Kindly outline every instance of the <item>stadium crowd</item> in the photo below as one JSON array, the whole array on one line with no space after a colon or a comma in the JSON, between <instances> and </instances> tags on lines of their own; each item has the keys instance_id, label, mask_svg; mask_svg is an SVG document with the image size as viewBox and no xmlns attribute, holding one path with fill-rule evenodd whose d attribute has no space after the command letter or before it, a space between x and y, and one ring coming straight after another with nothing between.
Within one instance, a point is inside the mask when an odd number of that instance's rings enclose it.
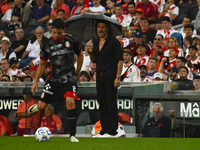
<instances>
[{"instance_id":1,"label":"stadium crowd","mask_svg":"<svg viewBox=\"0 0 200 150\"><path fill-rule=\"evenodd\" d=\"M121 82L144 82L169 81L169 90L200 90L200 38L199 28L195 28L191 21L197 17L196 21L198 21L199 5L198 1L194 0L117 0L119 1L111 0L73 0L32 0L28 1L20 0L6 0L0 2L0 16L1 20L0 25L0 82L33 82L35 78L37 67L39 63L41 47L47 38L51 38L52 34L52 21L58 17L67 20L70 16L80 14L85 12L94 13L102 13L118 21L122 26L122 34L116 37L120 42L123 49L123 54L124 62L121 77ZM89 50L93 48L93 41L82 41L84 53L84 58L79 80L81 82L96 82L96 64L91 62ZM51 72L51 62L48 62L42 77L38 82L45 82ZM175 30L172 25L182 24L182 28ZM74 67L77 68L77 56L74 54ZM49 109L53 109L50 105Z\"/></svg>"}]
</instances>

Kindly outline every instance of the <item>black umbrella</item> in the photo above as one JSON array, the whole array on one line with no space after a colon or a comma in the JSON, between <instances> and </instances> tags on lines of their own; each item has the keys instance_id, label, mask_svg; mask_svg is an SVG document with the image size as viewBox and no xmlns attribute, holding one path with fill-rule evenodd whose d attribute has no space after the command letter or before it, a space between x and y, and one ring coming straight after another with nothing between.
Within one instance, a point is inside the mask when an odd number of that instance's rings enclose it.
<instances>
[{"instance_id":1,"label":"black umbrella","mask_svg":"<svg viewBox=\"0 0 200 150\"><path fill-rule=\"evenodd\" d=\"M111 24L111 28L113 31L113 36L121 35L122 33L122 27L120 23L116 20L114 19L99 13L82 13L84 14L74 15L67 19L66 24L66 32L82 40L88 40L92 39L92 37L96 38L97 37L95 33L95 28L96 20L103 20L107 21Z\"/></svg>"}]
</instances>

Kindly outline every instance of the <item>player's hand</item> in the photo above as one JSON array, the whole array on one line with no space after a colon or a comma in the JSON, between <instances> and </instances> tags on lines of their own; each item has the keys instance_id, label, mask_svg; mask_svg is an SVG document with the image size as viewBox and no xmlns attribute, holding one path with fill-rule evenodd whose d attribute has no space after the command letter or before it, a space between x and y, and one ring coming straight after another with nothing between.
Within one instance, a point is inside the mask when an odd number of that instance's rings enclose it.
<instances>
[{"instance_id":1,"label":"player's hand","mask_svg":"<svg viewBox=\"0 0 200 150\"><path fill-rule=\"evenodd\" d=\"M114 87L116 88L120 86L120 79L118 79L116 78L114 82Z\"/></svg>"},{"instance_id":2,"label":"player's hand","mask_svg":"<svg viewBox=\"0 0 200 150\"><path fill-rule=\"evenodd\" d=\"M36 82L34 82L31 88L31 92L35 95L35 88L37 92L38 90L38 83Z\"/></svg>"},{"instance_id":3,"label":"player's hand","mask_svg":"<svg viewBox=\"0 0 200 150\"><path fill-rule=\"evenodd\" d=\"M169 4L167 4L164 9L164 10L168 10L169 8Z\"/></svg>"},{"instance_id":4,"label":"player's hand","mask_svg":"<svg viewBox=\"0 0 200 150\"><path fill-rule=\"evenodd\" d=\"M161 61L166 62L167 60L166 56L165 58L164 56Z\"/></svg>"}]
</instances>

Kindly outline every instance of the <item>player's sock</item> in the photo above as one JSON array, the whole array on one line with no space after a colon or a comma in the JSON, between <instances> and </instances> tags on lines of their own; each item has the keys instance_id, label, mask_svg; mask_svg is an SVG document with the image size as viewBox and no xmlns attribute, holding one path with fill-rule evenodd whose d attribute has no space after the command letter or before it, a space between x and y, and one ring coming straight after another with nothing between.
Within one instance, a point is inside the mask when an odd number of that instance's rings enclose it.
<instances>
[{"instance_id":1,"label":"player's sock","mask_svg":"<svg viewBox=\"0 0 200 150\"><path fill-rule=\"evenodd\" d=\"M71 109L73 110L67 110L67 118L69 126L70 132L70 137L73 136L75 136L76 130L76 113L75 109Z\"/></svg>"},{"instance_id":2,"label":"player's sock","mask_svg":"<svg viewBox=\"0 0 200 150\"><path fill-rule=\"evenodd\" d=\"M31 106L28 111L29 114L33 114L39 111L38 106L38 104L35 104Z\"/></svg>"}]
</instances>

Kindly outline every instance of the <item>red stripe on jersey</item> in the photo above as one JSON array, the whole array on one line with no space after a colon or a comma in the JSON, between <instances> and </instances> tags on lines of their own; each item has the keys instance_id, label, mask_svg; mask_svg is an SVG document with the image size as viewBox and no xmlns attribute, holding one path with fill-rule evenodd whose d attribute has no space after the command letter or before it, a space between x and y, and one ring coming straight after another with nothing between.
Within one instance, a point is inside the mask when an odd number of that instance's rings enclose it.
<instances>
[{"instance_id":1,"label":"red stripe on jersey","mask_svg":"<svg viewBox=\"0 0 200 150\"><path fill-rule=\"evenodd\" d=\"M53 35L52 38L52 39L57 42L61 41L65 38L67 34L65 32L65 34L62 38L58 40L54 39Z\"/></svg>"},{"instance_id":2,"label":"red stripe on jersey","mask_svg":"<svg viewBox=\"0 0 200 150\"><path fill-rule=\"evenodd\" d=\"M49 80L53 73L52 72L52 66L50 62L50 68L51 72L48 78L48 80Z\"/></svg>"}]
</instances>

